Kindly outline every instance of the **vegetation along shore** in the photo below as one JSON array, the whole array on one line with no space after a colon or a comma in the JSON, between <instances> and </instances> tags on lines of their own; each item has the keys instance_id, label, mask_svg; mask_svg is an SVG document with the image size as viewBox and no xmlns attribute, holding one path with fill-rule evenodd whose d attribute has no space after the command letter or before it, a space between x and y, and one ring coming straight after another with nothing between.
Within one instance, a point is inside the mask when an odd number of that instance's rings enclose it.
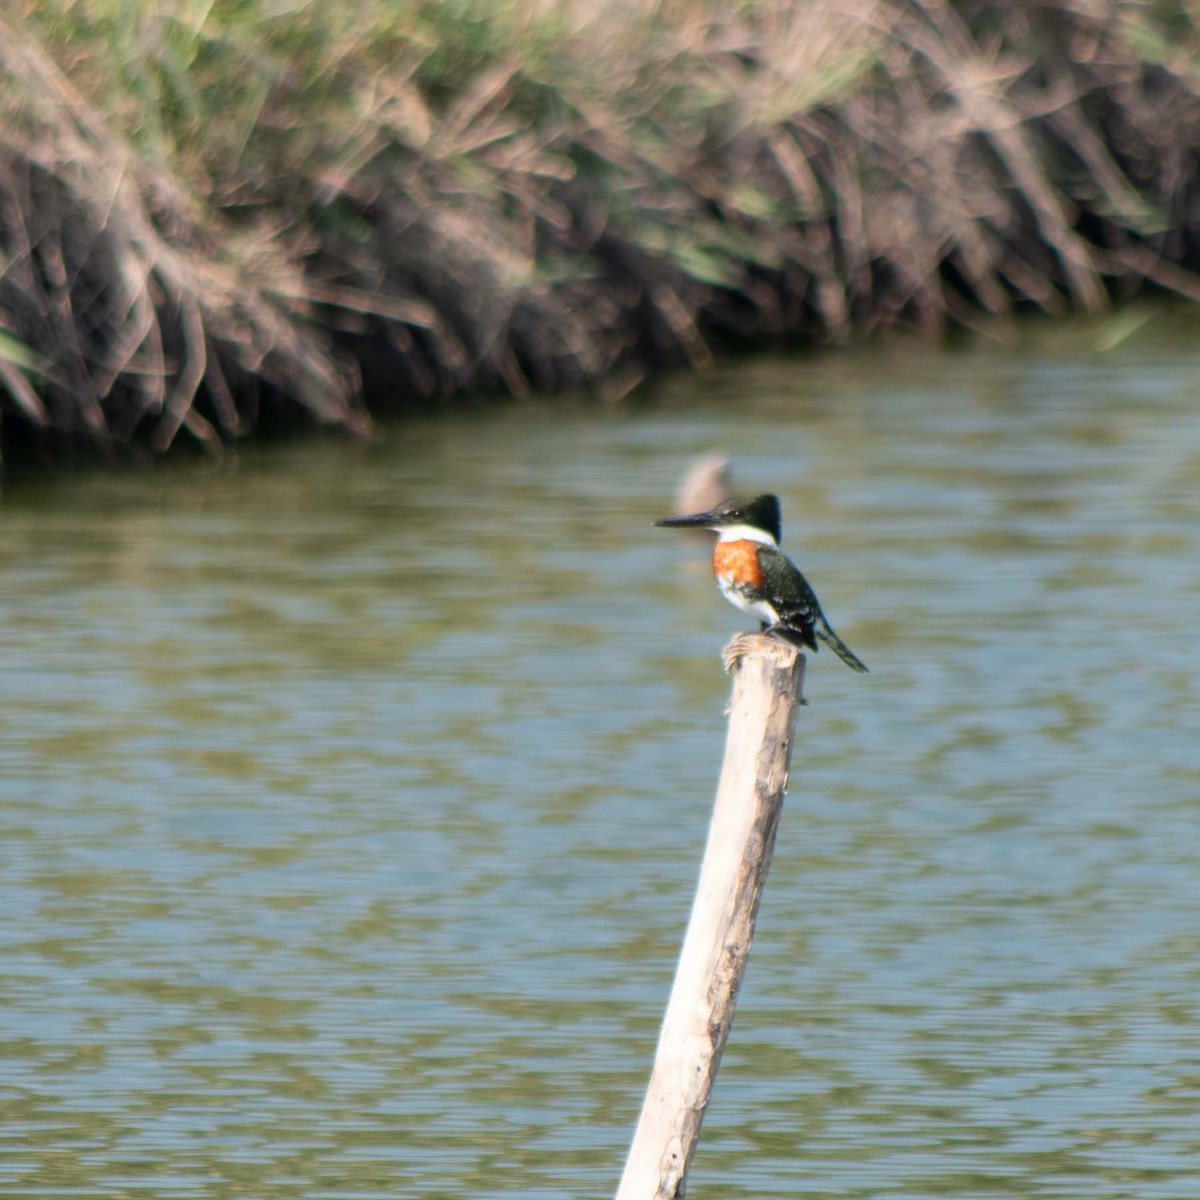
<instances>
[{"instance_id":1,"label":"vegetation along shore","mask_svg":"<svg viewBox=\"0 0 1200 1200\"><path fill-rule=\"evenodd\" d=\"M467 390L623 389L658 365L702 364L721 347L783 336L838 342L896 324L933 334L1033 306L1048 312L1097 311L1150 285L1199 299L1200 37L1195 6L1113 0L841 0L836 4L751 0L342 0L172 0L153 6L114 0L19 0L0 9L0 403L6 450L35 443L105 447L131 442L163 450L183 436L215 447L269 423L312 421L365 431L372 415Z\"/></svg>"}]
</instances>

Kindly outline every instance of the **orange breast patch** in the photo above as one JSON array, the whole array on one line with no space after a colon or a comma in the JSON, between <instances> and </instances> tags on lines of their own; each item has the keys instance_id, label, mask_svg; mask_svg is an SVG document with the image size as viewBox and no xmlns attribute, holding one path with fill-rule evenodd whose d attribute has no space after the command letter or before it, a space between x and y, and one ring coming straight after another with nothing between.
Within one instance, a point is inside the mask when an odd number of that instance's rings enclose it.
<instances>
[{"instance_id":1,"label":"orange breast patch","mask_svg":"<svg viewBox=\"0 0 1200 1200\"><path fill-rule=\"evenodd\" d=\"M751 540L716 542L713 552L713 573L718 578L724 578L741 586L760 587L763 580L758 561L759 543Z\"/></svg>"}]
</instances>

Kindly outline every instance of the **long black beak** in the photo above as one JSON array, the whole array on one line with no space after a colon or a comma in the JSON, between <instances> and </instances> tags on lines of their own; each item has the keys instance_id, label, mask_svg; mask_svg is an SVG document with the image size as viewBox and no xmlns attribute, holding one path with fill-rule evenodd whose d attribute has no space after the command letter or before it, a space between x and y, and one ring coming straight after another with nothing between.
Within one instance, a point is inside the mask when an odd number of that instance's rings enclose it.
<instances>
[{"instance_id":1,"label":"long black beak","mask_svg":"<svg viewBox=\"0 0 1200 1200\"><path fill-rule=\"evenodd\" d=\"M708 527L714 523L714 517L711 511L692 515L672 517L656 520L653 525L664 527Z\"/></svg>"}]
</instances>

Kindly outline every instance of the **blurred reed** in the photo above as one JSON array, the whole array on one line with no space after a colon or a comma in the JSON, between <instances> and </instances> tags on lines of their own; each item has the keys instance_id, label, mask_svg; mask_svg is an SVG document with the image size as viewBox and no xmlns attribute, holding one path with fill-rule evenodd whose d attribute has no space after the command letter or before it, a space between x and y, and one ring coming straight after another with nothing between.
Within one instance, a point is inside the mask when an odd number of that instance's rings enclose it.
<instances>
[{"instance_id":1,"label":"blurred reed","mask_svg":"<svg viewBox=\"0 0 1200 1200\"><path fill-rule=\"evenodd\" d=\"M703 365L721 347L786 336L839 342L897 324L928 334L1005 319L1017 308L1096 311L1149 285L1200 298L1194 202L1200 122L1197 19L1193 6L1062 1L841 0L836 4L751 0L344 0L169 0L153 7L116 0L20 0L0 17L0 403L6 433L105 447L134 440L164 451L181 431L214 448L271 420L315 420L362 432L374 413L469 390L552 391L630 380L658 365Z\"/></svg>"}]
</instances>

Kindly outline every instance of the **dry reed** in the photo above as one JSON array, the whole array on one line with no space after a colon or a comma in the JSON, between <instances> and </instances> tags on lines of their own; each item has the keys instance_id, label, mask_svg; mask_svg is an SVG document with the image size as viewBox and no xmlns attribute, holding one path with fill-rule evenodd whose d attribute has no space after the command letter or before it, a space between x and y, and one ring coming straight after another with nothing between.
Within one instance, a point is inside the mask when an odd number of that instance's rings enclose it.
<instances>
[{"instance_id":1,"label":"dry reed","mask_svg":"<svg viewBox=\"0 0 1200 1200\"><path fill-rule=\"evenodd\" d=\"M955 3L932 0L842 0L836 5L765 0L508 1L329 5L299 0L281 15L258 0L134 7L106 0L61 0L0 21L0 410L10 423L103 446L135 439L165 450L181 429L213 446L253 429L264 406L361 431L368 414L467 389L549 390L631 379L655 365L704 363L720 345L782 335L841 341L899 323L932 334L1033 305L1050 312L1099 310L1149 284L1200 299L1194 202L1200 123L1197 29L1189 8L1085 0Z\"/></svg>"}]
</instances>

